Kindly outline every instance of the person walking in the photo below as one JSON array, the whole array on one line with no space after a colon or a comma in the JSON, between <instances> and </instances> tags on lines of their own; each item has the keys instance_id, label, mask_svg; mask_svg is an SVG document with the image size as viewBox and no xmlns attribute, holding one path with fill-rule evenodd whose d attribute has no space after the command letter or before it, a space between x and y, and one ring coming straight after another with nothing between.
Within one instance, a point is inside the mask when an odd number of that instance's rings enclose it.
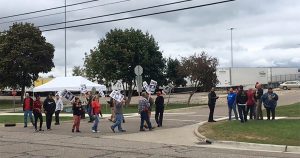
<instances>
[{"instance_id":1,"label":"person walking","mask_svg":"<svg viewBox=\"0 0 300 158\"><path fill-rule=\"evenodd\" d=\"M247 104L247 110L246 114L250 116L249 117L252 121L253 117L255 120L256 116L254 115L255 113L255 108L254 110L255 106L255 101L254 94L252 88L250 88L249 90L248 88L247 95L247 99L248 97L247 101L246 106Z\"/></svg>"},{"instance_id":2,"label":"person walking","mask_svg":"<svg viewBox=\"0 0 300 158\"><path fill-rule=\"evenodd\" d=\"M25 98L23 102L23 106L24 118L24 128L28 127L27 126L27 118L29 117L32 124L33 125L34 125L33 120L32 112L33 108L33 100L30 96L29 93L26 93L25 96Z\"/></svg>"},{"instance_id":3,"label":"person walking","mask_svg":"<svg viewBox=\"0 0 300 158\"><path fill-rule=\"evenodd\" d=\"M220 97L216 96L216 95L214 87L212 88L211 89L210 93L208 93L208 106L210 111L209 114L208 122L216 122L213 118L215 106L216 104L216 100Z\"/></svg>"},{"instance_id":4,"label":"person walking","mask_svg":"<svg viewBox=\"0 0 300 158\"><path fill-rule=\"evenodd\" d=\"M164 97L162 95L161 91L158 91L157 93L157 97L155 101L155 119L158 127L162 127L163 118L164 108Z\"/></svg>"},{"instance_id":5,"label":"person walking","mask_svg":"<svg viewBox=\"0 0 300 158\"><path fill-rule=\"evenodd\" d=\"M148 94L148 99L150 106L148 109L148 115L150 121L151 116L152 108L154 104L154 100L151 96L151 94ZM145 122L144 125L145 128L148 129L147 122Z\"/></svg>"},{"instance_id":6,"label":"person walking","mask_svg":"<svg viewBox=\"0 0 300 158\"><path fill-rule=\"evenodd\" d=\"M87 110L86 108L89 118L88 124L89 123L93 123L92 107L93 95L92 97L91 92L87 92L86 94L86 98L87 104L86 106Z\"/></svg>"},{"instance_id":7,"label":"person walking","mask_svg":"<svg viewBox=\"0 0 300 158\"><path fill-rule=\"evenodd\" d=\"M44 101L43 105L45 114L46 116L46 122L47 130L51 130L51 128L52 118L55 111L56 105L55 101L52 97L52 94L50 93Z\"/></svg>"},{"instance_id":8,"label":"person walking","mask_svg":"<svg viewBox=\"0 0 300 158\"><path fill-rule=\"evenodd\" d=\"M115 118L114 107L115 102L113 98L110 97L110 100L106 102L109 104L111 112L111 115L109 121L114 122L115 122Z\"/></svg>"},{"instance_id":9,"label":"person walking","mask_svg":"<svg viewBox=\"0 0 300 158\"><path fill-rule=\"evenodd\" d=\"M146 120L147 125L149 130L151 131L153 128L150 121L148 113L148 109L150 108L150 104L148 100L148 94L146 92L142 92L141 97L139 101L138 110L139 113L141 118L140 127L140 131L144 131L146 130L142 127L144 127L144 123Z\"/></svg>"},{"instance_id":10,"label":"person walking","mask_svg":"<svg viewBox=\"0 0 300 158\"><path fill-rule=\"evenodd\" d=\"M257 84L259 85L256 85L257 90L256 91L255 97L257 101L256 102L257 105L256 110L256 119L259 120L263 120L262 104L262 102L261 98L263 94L263 90L261 84Z\"/></svg>"},{"instance_id":11,"label":"person walking","mask_svg":"<svg viewBox=\"0 0 300 158\"><path fill-rule=\"evenodd\" d=\"M43 121L42 112L42 102L40 100L40 96L38 95L37 94L36 99L33 104L33 108L34 120L34 124L35 130L36 132L41 131L45 131L42 128ZM37 125L38 119L40 120L39 129L38 131Z\"/></svg>"},{"instance_id":12,"label":"person walking","mask_svg":"<svg viewBox=\"0 0 300 158\"><path fill-rule=\"evenodd\" d=\"M55 125L60 125L59 116L60 113L63 109L63 102L60 96L58 95L60 94L56 94L56 101L55 99L56 103L55 116L55 121L56 121Z\"/></svg>"},{"instance_id":13,"label":"person walking","mask_svg":"<svg viewBox=\"0 0 300 158\"><path fill-rule=\"evenodd\" d=\"M91 112L93 116L94 123L92 127L92 132L94 133L98 133L98 126L100 119L99 115L101 112L101 105L99 101L99 97L98 96L94 96L92 103L92 107Z\"/></svg>"},{"instance_id":14,"label":"person walking","mask_svg":"<svg viewBox=\"0 0 300 158\"><path fill-rule=\"evenodd\" d=\"M73 122L72 131L74 134L74 130L75 131L79 133L82 131L79 130L80 126L80 122L82 110L82 105L80 99L77 97L76 96L72 106L73 114Z\"/></svg>"},{"instance_id":15,"label":"person walking","mask_svg":"<svg viewBox=\"0 0 300 158\"><path fill-rule=\"evenodd\" d=\"M232 110L234 113L235 119L238 120L238 117L236 109L236 93L234 93L233 88L230 88L229 92L227 96L228 111L229 121L231 120L232 114Z\"/></svg>"},{"instance_id":16,"label":"person walking","mask_svg":"<svg viewBox=\"0 0 300 158\"><path fill-rule=\"evenodd\" d=\"M236 102L237 103L239 116L241 123L247 122L246 104L248 99L247 94L243 89L243 86L240 86L239 88L239 92L237 93Z\"/></svg>"},{"instance_id":17,"label":"person walking","mask_svg":"<svg viewBox=\"0 0 300 158\"><path fill-rule=\"evenodd\" d=\"M125 105L126 99L125 97L121 102L115 101L116 102L114 110L115 116L116 119L114 124L111 126L111 130L115 133L115 128L118 127L118 131L121 132L126 132L126 130L123 130L122 126L123 118L124 118L123 113L123 106Z\"/></svg>"},{"instance_id":18,"label":"person walking","mask_svg":"<svg viewBox=\"0 0 300 158\"><path fill-rule=\"evenodd\" d=\"M263 95L262 98L261 98L265 108L266 108L267 114L267 120L270 120L270 113L272 113L272 120L275 120L275 111L277 104L278 99L279 99L277 94L273 92L273 89L272 88L268 88L268 92Z\"/></svg>"}]
</instances>

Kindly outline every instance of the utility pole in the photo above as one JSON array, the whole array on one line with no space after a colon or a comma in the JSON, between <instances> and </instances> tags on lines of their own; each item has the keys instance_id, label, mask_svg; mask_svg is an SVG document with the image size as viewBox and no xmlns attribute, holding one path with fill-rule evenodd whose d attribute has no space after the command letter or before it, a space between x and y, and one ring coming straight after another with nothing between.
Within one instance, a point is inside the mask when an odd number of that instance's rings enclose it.
<instances>
[{"instance_id":1,"label":"utility pole","mask_svg":"<svg viewBox=\"0 0 300 158\"><path fill-rule=\"evenodd\" d=\"M231 66L229 70L229 73L230 77L229 75L230 79L230 85L231 87L233 83L232 82L232 75L233 61L233 41L232 43L233 39L232 33L235 28L230 28L229 31L230 29L230 33L231 37L230 35L231 39Z\"/></svg>"},{"instance_id":2,"label":"utility pole","mask_svg":"<svg viewBox=\"0 0 300 158\"><path fill-rule=\"evenodd\" d=\"M66 28L67 17L66 13L67 15L66 8L67 10L66 0L65 1L65 26L64 30L65 40L65 78L67 75L67 51L66 53L67 49L67 40L66 37L67 39Z\"/></svg>"}]
</instances>

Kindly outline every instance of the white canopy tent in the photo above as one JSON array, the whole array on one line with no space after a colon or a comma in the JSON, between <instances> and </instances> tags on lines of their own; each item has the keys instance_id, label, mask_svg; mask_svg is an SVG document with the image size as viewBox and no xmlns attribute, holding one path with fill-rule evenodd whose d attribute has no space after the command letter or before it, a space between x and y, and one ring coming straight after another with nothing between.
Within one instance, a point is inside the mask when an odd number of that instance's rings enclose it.
<instances>
[{"instance_id":1,"label":"white canopy tent","mask_svg":"<svg viewBox=\"0 0 300 158\"><path fill-rule=\"evenodd\" d=\"M81 76L73 76L71 77L58 77L40 86L33 88L33 91L34 93L39 92L49 92L62 91L66 89L66 90L71 91L80 91L81 89L81 85L85 85L87 90L90 91L91 91L93 87L96 88L97 92L100 89L104 91L106 91L106 87L103 85L92 82Z\"/></svg>"}]
</instances>

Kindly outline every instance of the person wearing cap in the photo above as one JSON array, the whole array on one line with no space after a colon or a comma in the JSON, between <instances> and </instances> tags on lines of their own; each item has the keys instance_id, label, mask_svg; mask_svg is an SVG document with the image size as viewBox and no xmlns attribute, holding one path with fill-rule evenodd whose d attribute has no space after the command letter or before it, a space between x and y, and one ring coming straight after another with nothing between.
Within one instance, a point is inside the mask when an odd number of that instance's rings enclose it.
<instances>
[{"instance_id":1,"label":"person wearing cap","mask_svg":"<svg viewBox=\"0 0 300 158\"><path fill-rule=\"evenodd\" d=\"M208 95L208 106L210 111L209 114L208 122L216 122L213 118L215 106L216 104L216 100L220 97L216 96L216 95L214 87L213 87Z\"/></svg>"},{"instance_id":2,"label":"person wearing cap","mask_svg":"<svg viewBox=\"0 0 300 158\"><path fill-rule=\"evenodd\" d=\"M243 90L243 86L240 86L239 88L239 92L237 93L236 102L237 103L239 116L241 123L247 122L247 116L246 105L248 98L247 93Z\"/></svg>"},{"instance_id":3,"label":"person wearing cap","mask_svg":"<svg viewBox=\"0 0 300 158\"><path fill-rule=\"evenodd\" d=\"M38 95L37 94L36 99L33 104L33 108L34 120L35 120L34 123L35 130L36 132L41 131L45 131L42 128L43 121L42 112L42 102L40 100L40 96ZM40 120L39 129L38 131L37 125L38 119Z\"/></svg>"},{"instance_id":4,"label":"person wearing cap","mask_svg":"<svg viewBox=\"0 0 300 158\"><path fill-rule=\"evenodd\" d=\"M261 98L265 108L266 108L267 114L267 119L270 120L270 113L272 113L272 120L275 120L275 107L276 109L278 99L279 99L277 94L273 92L273 89L272 88L268 88L268 92L264 94Z\"/></svg>"},{"instance_id":5,"label":"person wearing cap","mask_svg":"<svg viewBox=\"0 0 300 158\"><path fill-rule=\"evenodd\" d=\"M144 126L144 122L146 121L148 128L150 131L154 129L153 128L150 121L148 113L148 109L150 108L150 104L148 100L148 94L146 92L142 92L141 97L139 101L138 110L139 113L141 118L140 127L140 131L145 131Z\"/></svg>"},{"instance_id":6,"label":"person wearing cap","mask_svg":"<svg viewBox=\"0 0 300 158\"><path fill-rule=\"evenodd\" d=\"M53 98L51 92L44 101L43 105L45 114L46 116L46 122L47 130L51 130L51 128L52 118L55 111L56 105L55 100Z\"/></svg>"},{"instance_id":7,"label":"person wearing cap","mask_svg":"<svg viewBox=\"0 0 300 158\"><path fill-rule=\"evenodd\" d=\"M33 100L30 96L29 93L26 93L25 96L26 97L23 102L23 106L24 118L24 128L28 127L27 126L27 121L28 115L32 124L33 125L34 125L33 120L32 112L33 108Z\"/></svg>"},{"instance_id":8,"label":"person wearing cap","mask_svg":"<svg viewBox=\"0 0 300 158\"><path fill-rule=\"evenodd\" d=\"M63 109L63 102L60 96L58 95L60 94L56 94L56 98L55 103L56 101L55 117L55 121L56 121L55 125L60 125L59 116L60 113Z\"/></svg>"},{"instance_id":9,"label":"person wearing cap","mask_svg":"<svg viewBox=\"0 0 300 158\"><path fill-rule=\"evenodd\" d=\"M161 91L157 91L157 97L155 101L155 119L158 127L162 127L163 118L164 108L164 97L162 95Z\"/></svg>"}]
</instances>

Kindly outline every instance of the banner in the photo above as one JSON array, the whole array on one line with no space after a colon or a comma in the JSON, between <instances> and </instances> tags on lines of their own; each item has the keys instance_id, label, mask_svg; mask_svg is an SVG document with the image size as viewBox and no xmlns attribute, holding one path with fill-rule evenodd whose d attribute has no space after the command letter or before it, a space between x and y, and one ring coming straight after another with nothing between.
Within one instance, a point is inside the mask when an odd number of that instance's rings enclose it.
<instances>
[{"instance_id":1,"label":"banner","mask_svg":"<svg viewBox=\"0 0 300 158\"><path fill-rule=\"evenodd\" d=\"M72 93L66 90L64 90L61 92L61 96L70 101L72 101L75 97Z\"/></svg>"},{"instance_id":2,"label":"banner","mask_svg":"<svg viewBox=\"0 0 300 158\"><path fill-rule=\"evenodd\" d=\"M123 96L119 90L113 90L109 96L115 100L119 102L123 102L122 101L124 97L124 94Z\"/></svg>"}]
</instances>

